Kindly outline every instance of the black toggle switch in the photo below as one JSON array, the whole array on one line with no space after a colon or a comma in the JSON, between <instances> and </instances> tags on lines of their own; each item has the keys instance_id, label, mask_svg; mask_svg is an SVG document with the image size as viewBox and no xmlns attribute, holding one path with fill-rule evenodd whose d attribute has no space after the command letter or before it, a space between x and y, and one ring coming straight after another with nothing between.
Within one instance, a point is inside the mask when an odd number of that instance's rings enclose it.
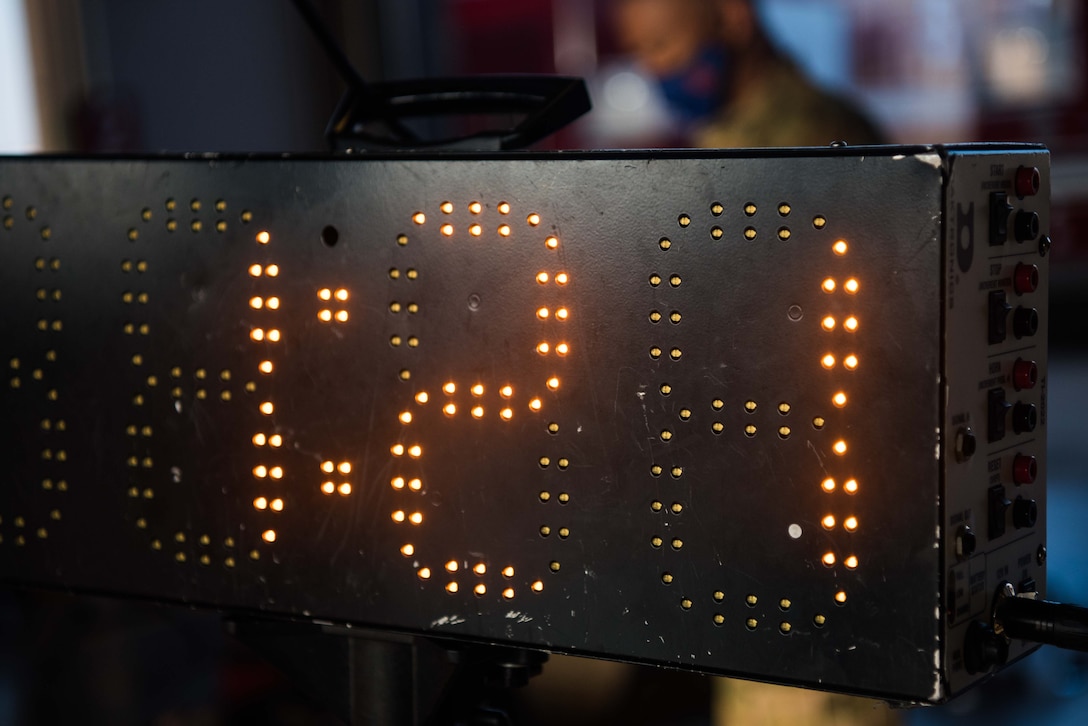
<instances>
[{"instance_id":1,"label":"black toggle switch","mask_svg":"<svg viewBox=\"0 0 1088 726\"><path fill-rule=\"evenodd\" d=\"M1012 503L1005 497L1005 488L1001 485L994 485L988 489L988 537L991 541L1004 535L1006 531L1006 512Z\"/></svg>"},{"instance_id":2,"label":"black toggle switch","mask_svg":"<svg viewBox=\"0 0 1088 726\"><path fill-rule=\"evenodd\" d=\"M1009 203L1007 194L1003 192L995 192L991 193L990 214L990 246L1004 245L1008 239L1008 219L1014 208Z\"/></svg>"},{"instance_id":3,"label":"black toggle switch","mask_svg":"<svg viewBox=\"0 0 1088 726\"><path fill-rule=\"evenodd\" d=\"M1002 290L994 290L989 293L989 328L988 339L990 344L999 344L1005 341L1007 337L1007 323L1008 313L1013 309L1008 302L1006 293Z\"/></svg>"},{"instance_id":4,"label":"black toggle switch","mask_svg":"<svg viewBox=\"0 0 1088 726\"><path fill-rule=\"evenodd\" d=\"M1004 438L1006 433L1006 415L1011 406L1006 399L1004 389L996 388L988 391L988 423L987 438L989 442L997 442Z\"/></svg>"}]
</instances>

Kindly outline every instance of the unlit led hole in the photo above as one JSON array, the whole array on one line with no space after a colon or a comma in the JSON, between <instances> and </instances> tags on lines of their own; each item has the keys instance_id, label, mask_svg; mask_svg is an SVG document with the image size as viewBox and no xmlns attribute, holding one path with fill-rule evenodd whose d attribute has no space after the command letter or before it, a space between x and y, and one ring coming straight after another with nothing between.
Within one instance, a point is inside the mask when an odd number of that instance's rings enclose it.
<instances>
[{"instance_id":1,"label":"unlit led hole","mask_svg":"<svg viewBox=\"0 0 1088 726\"><path fill-rule=\"evenodd\" d=\"M682 477L684 471L683 467L675 466L670 470L670 474L674 479L678 479Z\"/></svg>"},{"instance_id":2,"label":"unlit led hole","mask_svg":"<svg viewBox=\"0 0 1088 726\"><path fill-rule=\"evenodd\" d=\"M751 202L745 204L744 208L744 212L746 216L754 216L758 210L757 205Z\"/></svg>"},{"instance_id":3,"label":"unlit led hole","mask_svg":"<svg viewBox=\"0 0 1088 726\"><path fill-rule=\"evenodd\" d=\"M724 430L724 423L718 421L714 421L711 426L713 433L717 434L721 434Z\"/></svg>"},{"instance_id":4,"label":"unlit led hole","mask_svg":"<svg viewBox=\"0 0 1088 726\"><path fill-rule=\"evenodd\" d=\"M558 572L561 568L561 564L557 561L552 561L549 565L549 569L553 572Z\"/></svg>"},{"instance_id":5,"label":"unlit led hole","mask_svg":"<svg viewBox=\"0 0 1088 726\"><path fill-rule=\"evenodd\" d=\"M814 417L812 422L815 430L821 430L825 427L826 423L826 419L822 417L818 416Z\"/></svg>"},{"instance_id":6,"label":"unlit led hole","mask_svg":"<svg viewBox=\"0 0 1088 726\"><path fill-rule=\"evenodd\" d=\"M648 278L649 284L653 287L657 287L661 285L662 281L661 275L653 274Z\"/></svg>"},{"instance_id":7,"label":"unlit led hole","mask_svg":"<svg viewBox=\"0 0 1088 726\"><path fill-rule=\"evenodd\" d=\"M789 438L792 433L790 427L786 426L781 426L778 430L778 434L780 438L784 440Z\"/></svg>"},{"instance_id":8,"label":"unlit led hole","mask_svg":"<svg viewBox=\"0 0 1088 726\"><path fill-rule=\"evenodd\" d=\"M693 412L689 409L685 408L680 411L678 415L681 420L686 421L690 420Z\"/></svg>"},{"instance_id":9,"label":"unlit led hole","mask_svg":"<svg viewBox=\"0 0 1088 726\"><path fill-rule=\"evenodd\" d=\"M661 250L666 251L670 249L673 243L667 238L661 238L659 242L659 246Z\"/></svg>"},{"instance_id":10,"label":"unlit led hole","mask_svg":"<svg viewBox=\"0 0 1088 726\"><path fill-rule=\"evenodd\" d=\"M754 594L748 594L745 599L746 605L750 607L755 607L758 603L758 597Z\"/></svg>"},{"instance_id":11,"label":"unlit led hole","mask_svg":"<svg viewBox=\"0 0 1088 726\"><path fill-rule=\"evenodd\" d=\"M649 352L650 357L655 360L660 358L662 354L661 348L656 346L652 346Z\"/></svg>"},{"instance_id":12,"label":"unlit led hole","mask_svg":"<svg viewBox=\"0 0 1088 726\"><path fill-rule=\"evenodd\" d=\"M674 580L674 576L668 572L664 572L661 576L662 582L667 585L672 584Z\"/></svg>"},{"instance_id":13,"label":"unlit led hole","mask_svg":"<svg viewBox=\"0 0 1088 726\"><path fill-rule=\"evenodd\" d=\"M745 436L751 438L755 436L757 432L757 426L749 424L744 427L744 432Z\"/></svg>"},{"instance_id":14,"label":"unlit led hole","mask_svg":"<svg viewBox=\"0 0 1088 726\"><path fill-rule=\"evenodd\" d=\"M673 274L670 278L669 282L671 286L675 288L679 287L682 283L682 279L680 275Z\"/></svg>"},{"instance_id":15,"label":"unlit led hole","mask_svg":"<svg viewBox=\"0 0 1088 726\"><path fill-rule=\"evenodd\" d=\"M755 239L757 236L757 230L753 227L746 227L743 233L745 238L750 241Z\"/></svg>"},{"instance_id":16,"label":"unlit led hole","mask_svg":"<svg viewBox=\"0 0 1088 726\"><path fill-rule=\"evenodd\" d=\"M662 395L669 396L672 392L672 386L669 384L662 384L659 389Z\"/></svg>"},{"instance_id":17,"label":"unlit led hole","mask_svg":"<svg viewBox=\"0 0 1088 726\"><path fill-rule=\"evenodd\" d=\"M777 233L780 240L785 241L789 240L792 235L791 230L787 227L780 227Z\"/></svg>"},{"instance_id":18,"label":"unlit led hole","mask_svg":"<svg viewBox=\"0 0 1088 726\"><path fill-rule=\"evenodd\" d=\"M650 472L653 477L659 477L663 472L663 468L659 465L651 465Z\"/></svg>"},{"instance_id":19,"label":"unlit led hole","mask_svg":"<svg viewBox=\"0 0 1088 726\"><path fill-rule=\"evenodd\" d=\"M655 512L659 512L663 510L664 506L662 502L655 500L651 502L651 510Z\"/></svg>"},{"instance_id":20,"label":"unlit led hole","mask_svg":"<svg viewBox=\"0 0 1088 726\"><path fill-rule=\"evenodd\" d=\"M719 240L723 238L724 234L724 230L718 226L714 226L711 230L711 237L715 240Z\"/></svg>"},{"instance_id":21,"label":"unlit led hole","mask_svg":"<svg viewBox=\"0 0 1088 726\"><path fill-rule=\"evenodd\" d=\"M757 404L754 400L749 400L744 403L744 408L747 413L754 413L757 409Z\"/></svg>"},{"instance_id":22,"label":"unlit led hole","mask_svg":"<svg viewBox=\"0 0 1088 726\"><path fill-rule=\"evenodd\" d=\"M822 229L826 226L827 222L826 218L822 216L816 216L813 220L813 227L817 229Z\"/></svg>"},{"instance_id":23,"label":"unlit led hole","mask_svg":"<svg viewBox=\"0 0 1088 726\"><path fill-rule=\"evenodd\" d=\"M681 214L678 218L678 223L680 227L685 228L691 225L691 219L689 215L685 214Z\"/></svg>"},{"instance_id":24,"label":"unlit led hole","mask_svg":"<svg viewBox=\"0 0 1088 726\"><path fill-rule=\"evenodd\" d=\"M721 216L724 212L724 206L718 202L713 202L710 208L712 215L716 217Z\"/></svg>"},{"instance_id":25,"label":"unlit led hole","mask_svg":"<svg viewBox=\"0 0 1088 726\"><path fill-rule=\"evenodd\" d=\"M656 549L661 547L663 545L663 541L661 537L657 536L653 536L650 541L651 546Z\"/></svg>"},{"instance_id":26,"label":"unlit led hole","mask_svg":"<svg viewBox=\"0 0 1088 726\"><path fill-rule=\"evenodd\" d=\"M673 538L670 544L673 550L679 550L683 548L684 543L682 539L678 538Z\"/></svg>"}]
</instances>

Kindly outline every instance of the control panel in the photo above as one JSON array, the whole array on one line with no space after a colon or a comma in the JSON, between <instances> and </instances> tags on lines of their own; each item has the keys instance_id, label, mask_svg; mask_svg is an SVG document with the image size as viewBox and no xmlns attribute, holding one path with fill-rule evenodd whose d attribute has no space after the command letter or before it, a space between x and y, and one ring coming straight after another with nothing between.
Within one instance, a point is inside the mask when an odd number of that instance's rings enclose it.
<instances>
[{"instance_id":1,"label":"control panel","mask_svg":"<svg viewBox=\"0 0 1088 726\"><path fill-rule=\"evenodd\" d=\"M985 154L964 154L951 160L946 214L951 224L946 226L947 270L945 313L947 324L945 351L947 400L943 465L945 479L944 535L946 578L946 616L949 628L946 664L953 689L958 690L1034 647L1024 643L1007 644L993 629L991 621L996 598L1009 583L1022 595L1045 592L1046 555L1045 516L1047 369L1047 291L1049 239L1049 159L1041 153L1007 161L987 158Z\"/></svg>"}]
</instances>

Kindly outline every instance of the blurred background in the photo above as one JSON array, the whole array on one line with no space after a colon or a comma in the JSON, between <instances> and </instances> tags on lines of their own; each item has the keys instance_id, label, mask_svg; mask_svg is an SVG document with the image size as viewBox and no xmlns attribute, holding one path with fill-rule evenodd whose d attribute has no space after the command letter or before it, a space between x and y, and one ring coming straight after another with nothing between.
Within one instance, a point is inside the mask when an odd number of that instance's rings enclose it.
<instances>
[{"instance_id":1,"label":"blurred background","mask_svg":"<svg viewBox=\"0 0 1088 726\"><path fill-rule=\"evenodd\" d=\"M758 10L772 40L820 86L850 100L869 116L891 142L1026 141L1046 143L1053 152L1049 492L1050 598L1088 604L1088 465L1080 412L1088 409L1088 239L1080 232L1088 222L1088 8L1079 0L761 0ZM323 151L325 123L345 87L288 0L0 0L0 152ZM223 634L217 616L91 598L0 592L0 723L304 724L328 722L272 669ZM316 0L316 5L366 80L493 73L557 73L585 77L595 105L590 115L539 146L543 148L598 148L685 145L685 129L663 99L657 83L620 45L609 0ZM523 723L713 723L708 679L573 661L547 670L521 701ZM1088 659L1048 648L949 706L893 716L909 724L1010 724L1030 718L1049 724L1083 724L1088 718ZM575 692L582 720L557 705Z\"/></svg>"}]
</instances>

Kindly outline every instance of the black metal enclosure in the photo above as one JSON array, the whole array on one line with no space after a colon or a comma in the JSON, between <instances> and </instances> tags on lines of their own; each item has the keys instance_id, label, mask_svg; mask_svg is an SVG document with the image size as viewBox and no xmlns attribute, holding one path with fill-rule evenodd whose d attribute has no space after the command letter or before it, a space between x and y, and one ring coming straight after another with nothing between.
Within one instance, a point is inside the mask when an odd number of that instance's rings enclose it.
<instances>
[{"instance_id":1,"label":"black metal enclosure","mask_svg":"<svg viewBox=\"0 0 1088 726\"><path fill-rule=\"evenodd\" d=\"M992 189L1009 189L1018 163L1044 168L1042 194L1013 204L1037 210L1046 232L1047 156L1039 147L876 147L769 152L641 152L361 158L0 158L0 285L4 334L0 344L0 577L10 583L91 591L644 662L916 702L942 701L975 679L962 671L962 628L989 605L955 608L956 516L980 532L977 563L986 600L1001 576L1045 582L1043 565L1021 560L1045 540L1044 470L1032 486L1039 522L986 536L987 490L1029 448L1045 464L1045 263L1035 244L986 245ZM959 420L986 431L985 379L1043 410L1036 430L1016 430L956 464L949 391L970 396ZM987 280L1010 287L1011 267L1028 259L1043 269L1038 333L999 344L987 342ZM1012 361L1034 357L1042 388L1013 393ZM945 510L954 467L970 474L955 512ZM958 164L996 180L955 186ZM952 226L946 205L954 193L971 217ZM945 360L950 340L979 352Z\"/></svg>"}]
</instances>

